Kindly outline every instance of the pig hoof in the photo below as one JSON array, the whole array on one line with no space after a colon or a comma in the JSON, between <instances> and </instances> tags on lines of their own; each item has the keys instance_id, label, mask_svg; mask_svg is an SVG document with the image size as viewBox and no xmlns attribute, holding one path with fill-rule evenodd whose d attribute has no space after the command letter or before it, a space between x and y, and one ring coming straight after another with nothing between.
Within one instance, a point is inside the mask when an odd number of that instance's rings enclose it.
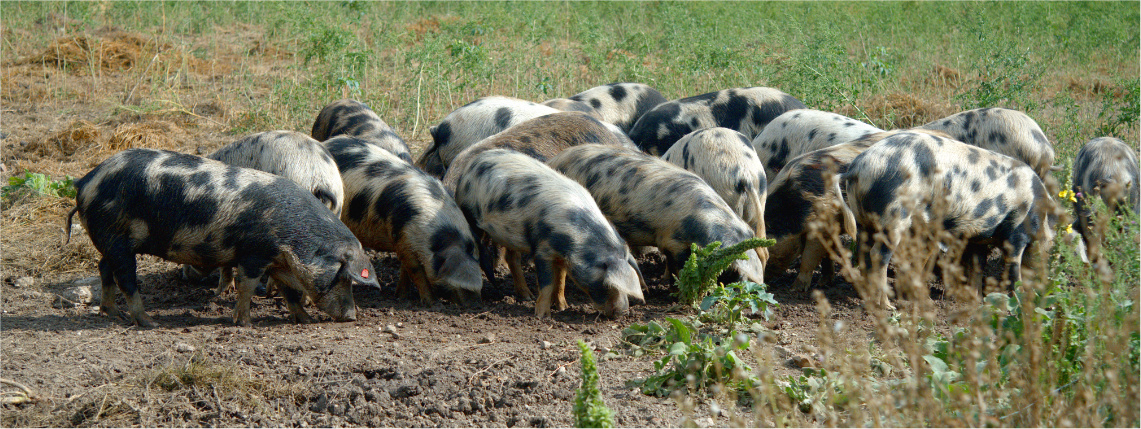
<instances>
[{"instance_id":1,"label":"pig hoof","mask_svg":"<svg viewBox=\"0 0 1141 429\"><path fill-rule=\"evenodd\" d=\"M144 314L134 318L134 323L140 327L145 328L152 328L157 326L153 320L148 316Z\"/></svg>"}]
</instances>

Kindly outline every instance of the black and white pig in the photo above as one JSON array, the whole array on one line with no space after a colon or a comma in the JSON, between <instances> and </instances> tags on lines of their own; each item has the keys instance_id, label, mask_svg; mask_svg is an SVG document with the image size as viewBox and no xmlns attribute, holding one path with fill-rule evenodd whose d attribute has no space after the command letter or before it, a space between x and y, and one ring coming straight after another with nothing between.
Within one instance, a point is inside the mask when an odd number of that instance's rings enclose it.
<instances>
[{"instance_id":1,"label":"black and white pig","mask_svg":"<svg viewBox=\"0 0 1141 429\"><path fill-rule=\"evenodd\" d=\"M745 136L733 130L719 127L698 130L687 134L661 156L666 161L695 173L716 191L738 216L754 227L756 237L766 237L764 218L767 187L767 178L763 167ZM761 252L768 251L762 248Z\"/></svg>"},{"instance_id":2,"label":"black and white pig","mask_svg":"<svg viewBox=\"0 0 1141 429\"><path fill-rule=\"evenodd\" d=\"M150 317L144 312L136 274L136 254L150 254L177 263L210 268L236 268L239 284L233 319L240 325L250 325L250 299L264 272L282 286L282 291L294 320L301 322L310 320L303 307L306 296L337 321L355 320L356 312L352 291L354 283L379 287L372 264L351 232L320 201L288 179L255 170L231 166L201 157L160 150L132 149L113 155L75 183L77 207L68 215L68 236L73 215L77 212L96 249L103 255L99 265L102 283L101 310L114 317L120 316L115 301L117 288L125 294L131 318L141 326L154 326Z\"/></svg>"},{"instance_id":3,"label":"black and white pig","mask_svg":"<svg viewBox=\"0 0 1141 429\"><path fill-rule=\"evenodd\" d=\"M657 156L666 152L675 142L688 133L702 128L723 127L735 130L752 139L757 135L774 119L788 110L807 108L804 104L790 95L776 89L763 87L729 89L661 103L640 117L630 130L629 135L642 151Z\"/></svg>"},{"instance_id":4,"label":"black and white pig","mask_svg":"<svg viewBox=\"0 0 1141 429\"><path fill-rule=\"evenodd\" d=\"M486 138L518 124L537 117L559 112L557 109L521 99L499 96L492 96L478 99L453 111L438 124L429 128L434 141L425 151L416 162L417 166L437 178L442 178L455 156L468 147Z\"/></svg>"},{"instance_id":5,"label":"black and white pig","mask_svg":"<svg viewBox=\"0 0 1141 429\"><path fill-rule=\"evenodd\" d=\"M796 109L785 112L776 118L752 140L751 144L763 164L768 178L775 178L788 161L803 154L827 147L852 141L884 130L851 118L833 113L809 109Z\"/></svg>"},{"instance_id":6,"label":"black and white pig","mask_svg":"<svg viewBox=\"0 0 1141 429\"><path fill-rule=\"evenodd\" d=\"M466 171L466 165L479 153L493 149L508 149L525 154L542 162L546 161L563 150L577 145L595 143L636 149L632 142L612 126L580 112L559 112L528 120L470 146L455 156L451 163L458 171L453 173L450 167L443 180L445 187L454 192L457 180L461 177L459 171Z\"/></svg>"},{"instance_id":7,"label":"black and white pig","mask_svg":"<svg viewBox=\"0 0 1141 429\"><path fill-rule=\"evenodd\" d=\"M433 285L442 286L454 294L456 302L463 304L479 301L482 284L476 244L465 217L439 180L430 176L394 155L357 138L339 135L324 142L340 170L344 183L347 203L340 218L367 248L396 253L402 265L397 290L402 295L407 294L409 282L416 286L422 303L431 303Z\"/></svg>"},{"instance_id":8,"label":"black and white pig","mask_svg":"<svg viewBox=\"0 0 1141 429\"><path fill-rule=\"evenodd\" d=\"M793 289L806 290L811 286L812 274L819 265L822 269L821 284L830 284L835 274L830 254L841 255L838 237L818 238L813 236L810 227L813 222L821 222L822 233L834 231L841 232L855 238L857 227L850 211L842 209L845 203L838 176L845 172L853 159L873 144L901 132L917 132L949 137L945 133L928 130L894 130L872 134L849 142L823 148L793 158L771 181L768 198L772 203L764 214L768 237L777 241L769 250L770 257L766 265L766 277L771 278L782 275L797 256L801 258L798 274L792 285Z\"/></svg>"},{"instance_id":9,"label":"black and white pig","mask_svg":"<svg viewBox=\"0 0 1141 429\"><path fill-rule=\"evenodd\" d=\"M864 297L888 308L887 267L893 252L913 222L941 229L966 244L962 258L972 283L979 285L982 266L992 245L1002 250L1006 265L1005 278L1012 284L1020 280L1023 256L1037 253L1028 250L1040 235L1050 242L1053 238L1052 224L1057 220L1047 211L1053 203L1043 183L1029 166L1013 158L950 139L927 134L903 132L884 139L854 158L841 179L847 195L847 202L860 229L860 252L864 252L861 269L877 297Z\"/></svg>"},{"instance_id":10,"label":"black and white pig","mask_svg":"<svg viewBox=\"0 0 1141 429\"><path fill-rule=\"evenodd\" d=\"M627 148L589 144L566 149L547 162L551 167L583 185L631 246L655 246L665 255L670 272L676 274L688 258L693 244L704 246L717 240L727 247L755 236L754 228L741 219L716 192L698 176L661 159ZM733 262L731 268L744 279L763 284L764 261L755 249L747 252L748 259Z\"/></svg>"},{"instance_id":11,"label":"black and white pig","mask_svg":"<svg viewBox=\"0 0 1141 429\"><path fill-rule=\"evenodd\" d=\"M330 154L319 142L302 133L293 131L270 131L250 135L223 147L206 157L233 166L255 169L277 175L292 180L304 189L308 190L335 214L340 214L344 199L343 187L337 166Z\"/></svg>"},{"instance_id":12,"label":"black and white pig","mask_svg":"<svg viewBox=\"0 0 1141 429\"><path fill-rule=\"evenodd\" d=\"M1141 179L1139 179L1139 166L1136 150L1119 139L1111 137L1100 137L1087 142L1078 153L1073 168L1073 181L1072 190L1075 194L1074 210L1075 216L1074 229L1086 239L1089 232L1090 213L1087 200L1095 196L1100 196L1111 211L1116 212L1128 207L1135 213L1141 212Z\"/></svg>"},{"instance_id":13,"label":"black and white pig","mask_svg":"<svg viewBox=\"0 0 1141 429\"><path fill-rule=\"evenodd\" d=\"M535 307L537 317L549 317L552 303L560 310L566 308L564 289L567 275L581 289L588 293L596 308L610 318L623 314L628 310L629 299L643 301L641 275L627 245L599 209L586 189L529 156L506 149L494 149L479 153L459 173L459 180L456 185L456 200L471 224L515 255L528 254L533 258L540 292ZM511 266L517 294L524 297L530 296L517 261Z\"/></svg>"},{"instance_id":14,"label":"black and white pig","mask_svg":"<svg viewBox=\"0 0 1141 429\"><path fill-rule=\"evenodd\" d=\"M624 132L629 133L635 122L643 115L658 105L667 101L659 91L647 85L639 83L614 83L595 87L573 95L568 99L585 103L597 112L601 121L616 125Z\"/></svg>"},{"instance_id":15,"label":"black and white pig","mask_svg":"<svg viewBox=\"0 0 1141 429\"><path fill-rule=\"evenodd\" d=\"M1037 123L1023 112L1000 108L981 108L961 112L929 123L919 128L942 131L959 141L1014 158L1028 164L1044 181L1051 170L1057 169L1053 165L1055 156L1055 152L1051 144Z\"/></svg>"},{"instance_id":16,"label":"black and white pig","mask_svg":"<svg viewBox=\"0 0 1141 429\"><path fill-rule=\"evenodd\" d=\"M321 142L340 135L346 135L358 138L366 141L392 153L401 159L411 164L412 160L409 148L402 138L367 105L359 101L351 99L343 99L331 103L322 109L314 123L311 133L314 139Z\"/></svg>"}]
</instances>

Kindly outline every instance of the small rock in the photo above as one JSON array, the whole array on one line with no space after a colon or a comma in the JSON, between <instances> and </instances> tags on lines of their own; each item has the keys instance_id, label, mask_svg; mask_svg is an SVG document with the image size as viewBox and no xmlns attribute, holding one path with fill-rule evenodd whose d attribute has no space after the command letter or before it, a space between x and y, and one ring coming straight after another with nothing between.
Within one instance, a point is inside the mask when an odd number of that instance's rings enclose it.
<instances>
[{"instance_id":1,"label":"small rock","mask_svg":"<svg viewBox=\"0 0 1141 429\"><path fill-rule=\"evenodd\" d=\"M542 341L541 344L541 349L545 350L550 349L554 346L553 345L551 342L547 341Z\"/></svg>"},{"instance_id":2,"label":"small rock","mask_svg":"<svg viewBox=\"0 0 1141 429\"><path fill-rule=\"evenodd\" d=\"M398 335L397 331L395 326L390 324L391 325L387 325L383 328L383 332L388 333L394 335Z\"/></svg>"},{"instance_id":3,"label":"small rock","mask_svg":"<svg viewBox=\"0 0 1141 429\"><path fill-rule=\"evenodd\" d=\"M52 308L63 309L79 307L82 304L72 301L68 300L59 295L56 295L52 302Z\"/></svg>"},{"instance_id":4,"label":"small rock","mask_svg":"<svg viewBox=\"0 0 1141 429\"><path fill-rule=\"evenodd\" d=\"M183 342L180 342L175 345L175 350L180 353L190 353L196 351L195 347Z\"/></svg>"},{"instance_id":5,"label":"small rock","mask_svg":"<svg viewBox=\"0 0 1141 429\"><path fill-rule=\"evenodd\" d=\"M93 286L74 286L66 289L59 294L65 300L78 304L91 304L96 293Z\"/></svg>"},{"instance_id":6,"label":"small rock","mask_svg":"<svg viewBox=\"0 0 1141 429\"><path fill-rule=\"evenodd\" d=\"M82 225L77 223L73 223L71 227L71 232L72 236L79 236L85 233L85 231ZM98 279L97 276L96 279Z\"/></svg>"},{"instance_id":7,"label":"small rock","mask_svg":"<svg viewBox=\"0 0 1141 429\"><path fill-rule=\"evenodd\" d=\"M481 338L478 342L480 344L487 344L492 343L496 341L496 337L494 333L485 336Z\"/></svg>"},{"instance_id":8,"label":"small rock","mask_svg":"<svg viewBox=\"0 0 1141 429\"><path fill-rule=\"evenodd\" d=\"M792 351L782 346L775 346L773 349L775 355L777 359L785 360L789 358L795 354Z\"/></svg>"},{"instance_id":9,"label":"small rock","mask_svg":"<svg viewBox=\"0 0 1141 429\"><path fill-rule=\"evenodd\" d=\"M695 422L699 427L706 428L713 427L714 423L713 419L709 417L700 418L695 420Z\"/></svg>"},{"instance_id":10,"label":"small rock","mask_svg":"<svg viewBox=\"0 0 1141 429\"><path fill-rule=\"evenodd\" d=\"M75 280L73 283L73 286L90 286L101 285L101 281L100 277L96 276L87 277Z\"/></svg>"},{"instance_id":11,"label":"small rock","mask_svg":"<svg viewBox=\"0 0 1141 429\"><path fill-rule=\"evenodd\" d=\"M310 411L317 413L323 413L328 406L328 399L325 393L321 393L314 401L310 406Z\"/></svg>"},{"instance_id":12,"label":"small rock","mask_svg":"<svg viewBox=\"0 0 1141 429\"><path fill-rule=\"evenodd\" d=\"M560 377L565 376L566 372L567 372L565 367L561 366L555 371L556 376Z\"/></svg>"},{"instance_id":13,"label":"small rock","mask_svg":"<svg viewBox=\"0 0 1141 429\"><path fill-rule=\"evenodd\" d=\"M788 364L794 367L799 368L809 368L814 367L814 361L810 358L806 356L800 355L796 355L787 360Z\"/></svg>"},{"instance_id":14,"label":"small rock","mask_svg":"<svg viewBox=\"0 0 1141 429\"><path fill-rule=\"evenodd\" d=\"M13 286L16 288L27 288L32 287L35 283L34 278L26 276L17 278L13 282Z\"/></svg>"}]
</instances>

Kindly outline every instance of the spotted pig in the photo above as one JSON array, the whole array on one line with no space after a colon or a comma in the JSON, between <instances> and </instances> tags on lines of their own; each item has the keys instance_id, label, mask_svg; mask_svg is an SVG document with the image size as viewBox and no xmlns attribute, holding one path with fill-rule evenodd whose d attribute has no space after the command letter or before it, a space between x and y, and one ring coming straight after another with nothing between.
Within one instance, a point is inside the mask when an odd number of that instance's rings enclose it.
<instances>
[{"instance_id":1,"label":"spotted pig","mask_svg":"<svg viewBox=\"0 0 1141 429\"><path fill-rule=\"evenodd\" d=\"M752 139L762 131L768 123L788 110L806 108L804 104L788 94L773 88L753 87L729 89L662 103L642 115L632 127L629 135L642 151L657 156L664 153L679 139L690 132L703 128L722 127L733 129Z\"/></svg>"},{"instance_id":2,"label":"spotted pig","mask_svg":"<svg viewBox=\"0 0 1141 429\"><path fill-rule=\"evenodd\" d=\"M359 242L337 217L309 193L288 179L256 170L240 168L196 156L149 149L131 149L113 155L75 183L77 207L68 215L68 236L73 215L78 213L83 226L102 257L99 263L102 286L101 311L115 317L119 315L115 302L117 288L126 295L130 316L138 325L153 326L151 318L144 312L136 274L136 254L150 254L177 263L209 268L236 268L239 288L233 318L239 325L250 325L249 302L263 272L280 284L293 319L300 322L310 320L302 305L306 296L337 321L355 320L356 312L352 291L354 283L378 287L374 269Z\"/></svg>"},{"instance_id":3,"label":"spotted pig","mask_svg":"<svg viewBox=\"0 0 1141 429\"><path fill-rule=\"evenodd\" d=\"M314 123L311 133L314 139L322 142L336 136L346 135L362 139L392 153L408 163L412 163L412 159L407 145L401 137L370 108L364 103L351 99L343 99L334 102L322 109Z\"/></svg>"},{"instance_id":4,"label":"spotted pig","mask_svg":"<svg viewBox=\"0 0 1141 429\"><path fill-rule=\"evenodd\" d=\"M602 121L616 125L624 132L629 133L635 122L643 115L659 104L667 101L655 88L639 83L613 83L592 88L569 97L570 100L582 102L594 109Z\"/></svg>"},{"instance_id":5,"label":"spotted pig","mask_svg":"<svg viewBox=\"0 0 1141 429\"><path fill-rule=\"evenodd\" d=\"M528 101L502 96L492 96L479 99L461 107L450 113L438 124L429 128L434 141L425 151L416 162L417 166L437 178L442 178L455 156L468 147L486 138L525 121L541 116L559 112L557 109Z\"/></svg>"},{"instance_id":6,"label":"spotted pig","mask_svg":"<svg viewBox=\"0 0 1141 429\"><path fill-rule=\"evenodd\" d=\"M468 163L462 167L456 187L456 200L471 224L491 237L494 242L508 249L517 294L525 298L531 295L524 282L519 261L519 254L529 254L533 259L540 290L536 305L536 316L549 317L552 303L560 310L566 308L564 293L565 279L568 275L578 287L588 293L596 308L610 318L627 312L630 299L642 301L641 278L637 265L626 244L582 186L554 171L532 157L507 149L494 149L479 153Z\"/></svg>"},{"instance_id":7,"label":"spotted pig","mask_svg":"<svg viewBox=\"0 0 1141 429\"><path fill-rule=\"evenodd\" d=\"M1072 190L1075 194L1074 211L1076 219L1074 223L1075 230L1085 238L1089 232L1090 213L1087 200L1094 196L1100 196L1112 211L1121 211L1127 207L1135 213L1141 212L1139 168L1136 150L1117 138L1109 137L1100 137L1087 142L1077 155L1073 169L1073 181Z\"/></svg>"},{"instance_id":8,"label":"spotted pig","mask_svg":"<svg viewBox=\"0 0 1141 429\"><path fill-rule=\"evenodd\" d=\"M920 128L946 132L956 140L1014 158L1028 164L1044 181L1053 167L1055 152L1051 144L1037 123L1023 112L1000 108L980 108L959 113L928 123Z\"/></svg>"},{"instance_id":9,"label":"spotted pig","mask_svg":"<svg viewBox=\"0 0 1141 429\"><path fill-rule=\"evenodd\" d=\"M1016 159L947 138L905 131L881 141L854 158L841 179L847 195L847 202L860 229L861 268L875 291L875 297L863 297L890 308L886 286L887 266L894 250L913 222L941 229L966 245L962 258L973 283L980 284L981 267L992 245L1002 249L1006 265L1005 276L1010 283L1019 282L1022 259L1035 253L1026 251L1040 235L1052 241L1052 215L1044 217L1045 211L1052 203L1042 182L1031 168Z\"/></svg>"},{"instance_id":10,"label":"spotted pig","mask_svg":"<svg viewBox=\"0 0 1141 429\"><path fill-rule=\"evenodd\" d=\"M422 303L431 303L433 286L440 286L454 294L455 301L464 304L478 302L482 286L477 248L468 224L458 206L439 181L401 159L358 138L340 135L323 143L332 154L343 178L347 204L340 218L367 248L395 252L401 263L398 291L402 296L407 293L409 282L416 285Z\"/></svg>"},{"instance_id":11,"label":"spotted pig","mask_svg":"<svg viewBox=\"0 0 1141 429\"><path fill-rule=\"evenodd\" d=\"M764 217L767 185L767 177L749 141L744 135L727 128L715 127L695 131L685 136L669 149L662 157L666 161L695 173L714 189L717 193L741 218L754 227L755 234L760 237L765 237Z\"/></svg>"},{"instance_id":12,"label":"spotted pig","mask_svg":"<svg viewBox=\"0 0 1141 429\"><path fill-rule=\"evenodd\" d=\"M305 134L293 131L271 131L250 135L223 147L206 157L233 166L255 169L288 178L310 192L336 214L340 214L344 196L340 174L333 159L325 147Z\"/></svg>"},{"instance_id":13,"label":"spotted pig","mask_svg":"<svg viewBox=\"0 0 1141 429\"><path fill-rule=\"evenodd\" d=\"M591 144L567 149L547 161L551 167L583 185L631 246L655 246L665 255L670 272L676 274L688 258L693 243L703 247L717 240L724 245L732 245L755 236L754 228L738 217L717 193L698 176L661 159L627 148ZM735 261L732 266L734 273L747 280L763 284L764 259L753 249L747 252L748 259Z\"/></svg>"},{"instance_id":14,"label":"spotted pig","mask_svg":"<svg viewBox=\"0 0 1141 429\"><path fill-rule=\"evenodd\" d=\"M753 139L751 144L763 164L767 176L774 179L788 161L808 152L851 141L883 130L857 120L834 113L808 109L796 109L785 112L772 121L764 130Z\"/></svg>"}]
</instances>

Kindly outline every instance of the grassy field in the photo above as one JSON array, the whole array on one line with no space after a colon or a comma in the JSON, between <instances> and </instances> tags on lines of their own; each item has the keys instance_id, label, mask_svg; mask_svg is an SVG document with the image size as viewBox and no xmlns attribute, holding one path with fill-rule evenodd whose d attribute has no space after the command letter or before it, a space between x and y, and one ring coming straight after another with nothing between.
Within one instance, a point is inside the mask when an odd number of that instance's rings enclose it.
<instances>
[{"instance_id":1,"label":"grassy field","mask_svg":"<svg viewBox=\"0 0 1141 429\"><path fill-rule=\"evenodd\" d=\"M1055 146L1061 167L1050 190L1067 189L1073 156L1087 140L1108 134L1138 145L1141 16L1137 2L745 2L535 2L513 3L481 2L99 2L1 2L0 104L6 177L31 172L78 176L112 151L138 144L208 152L246 133L276 129L308 130L321 107L338 98L351 97L367 103L420 153L432 139L426 130L455 108L486 95L506 95L536 101L565 97L597 85L624 81L650 84L671 100L732 87L767 86L786 91L812 108L842 113L885 129L916 126L973 107L1006 107L1024 111L1037 121ZM867 350L834 349L829 338L842 328L822 323L817 343L824 363L800 377L783 379L766 372L763 358L755 371L710 383L734 389L691 389L687 394L699 401L738 402L734 421L749 425L1020 426L1138 426L1139 275L1137 217L1105 222L1102 265L1092 266L1077 261L1061 239L1044 263L1010 298L991 295L952 322L958 327L952 335L936 334L922 300L877 318L876 343ZM12 246L38 238L6 237L3 278L93 268L92 252L70 255L80 262L70 268L47 251L12 255ZM4 223L9 232L37 221L38 214L66 212L66 198L6 193ZM695 344L676 358L725 363L725 341L707 347ZM171 143L123 137L131 124L161 120L157 133ZM820 320L828 320L828 303L819 303Z\"/></svg>"}]
</instances>

